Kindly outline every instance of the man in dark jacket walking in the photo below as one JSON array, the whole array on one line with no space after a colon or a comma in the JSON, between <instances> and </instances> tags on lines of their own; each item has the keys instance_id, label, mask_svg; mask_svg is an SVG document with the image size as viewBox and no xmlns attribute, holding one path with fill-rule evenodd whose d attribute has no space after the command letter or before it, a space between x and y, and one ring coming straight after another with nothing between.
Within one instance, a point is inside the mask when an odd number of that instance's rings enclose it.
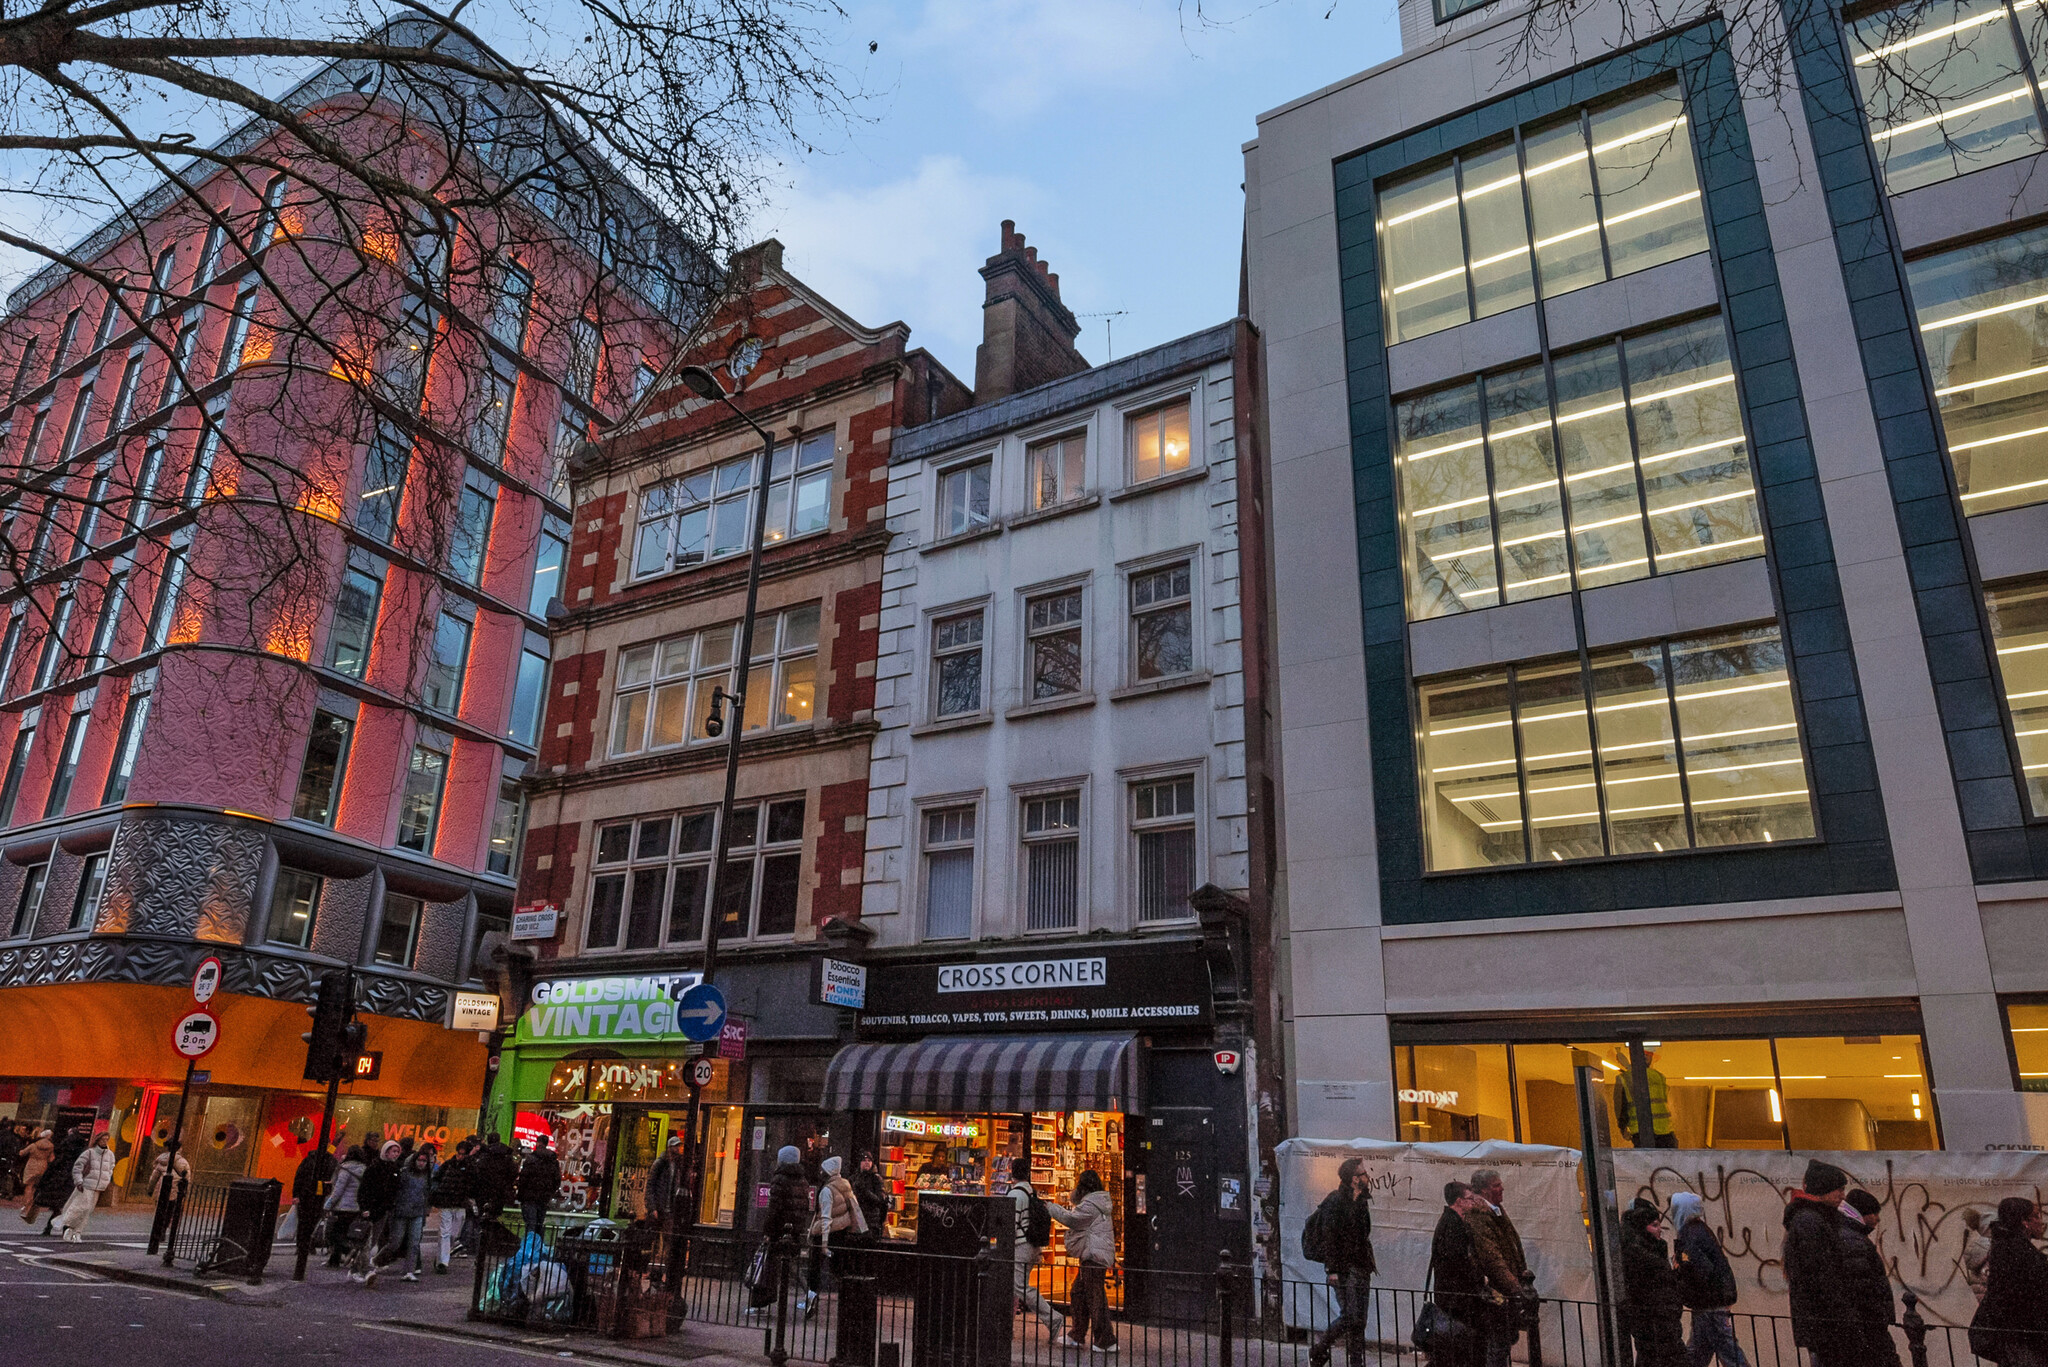
<instances>
[{"instance_id":1,"label":"man in dark jacket walking","mask_svg":"<svg viewBox=\"0 0 2048 1367\"><path fill-rule=\"evenodd\" d=\"M526 1232L543 1231L549 1205L557 1195L561 1181L561 1171L558 1159L550 1148L548 1135L536 1136L533 1148L519 1168L515 1189Z\"/></svg>"},{"instance_id":2,"label":"man in dark jacket walking","mask_svg":"<svg viewBox=\"0 0 2048 1367\"><path fill-rule=\"evenodd\" d=\"M1687 1190L1671 1197L1671 1222L1678 1227L1674 1242L1680 1298L1691 1313L1692 1334L1687 1346L1692 1367L1704 1367L1717 1356L1721 1367L1751 1367L1736 1338L1730 1311L1738 1296L1736 1277L1720 1243L1704 1216L1702 1198Z\"/></svg>"},{"instance_id":3,"label":"man in dark jacket walking","mask_svg":"<svg viewBox=\"0 0 2048 1367\"><path fill-rule=\"evenodd\" d=\"M1349 1365L1356 1367L1364 1361L1364 1329L1370 1302L1369 1277L1377 1269L1371 1242L1372 1225L1362 1158L1345 1158L1338 1170L1339 1183L1310 1217L1322 1230L1325 1273L1337 1297L1339 1313L1309 1351L1310 1367L1325 1367L1331 1358L1332 1346L1341 1337L1344 1341Z\"/></svg>"},{"instance_id":4,"label":"man in dark jacket walking","mask_svg":"<svg viewBox=\"0 0 2048 1367\"><path fill-rule=\"evenodd\" d=\"M810 1188L802 1167L802 1152L794 1144L780 1147L772 1177L763 1230L770 1256L750 1294L749 1314L774 1304L777 1278L776 1259L788 1257L794 1270L801 1276L802 1262L800 1255L812 1221Z\"/></svg>"},{"instance_id":5,"label":"man in dark jacket walking","mask_svg":"<svg viewBox=\"0 0 2048 1367\"><path fill-rule=\"evenodd\" d=\"M1999 1351L1997 1362L2003 1367L2048 1367L2048 1258L2034 1244L2048 1233L2048 1213L2027 1197L2007 1197L2000 1202L1996 1221L1989 1226L1991 1250L1987 1264L1987 1286L1973 1329L1989 1330Z\"/></svg>"},{"instance_id":6,"label":"man in dark jacket walking","mask_svg":"<svg viewBox=\"0 0 2048 1367\"><path fill-rule=\"evenodd\" d=\"M1843 1222L1844 1265L1848 1278L1848 1289L1862 1361L1872 1367L1899 1367L1900 1359L1889 1327L1897 1320L1891 1287L1882 1254L1873 1240L1881 1203L1873 1194L1859 1188L1848 1193L1843 1204L1855 1213Z\"/></svg>"},{"instance_id":7,"label":"man in dark jacket walking","mask_svg":"<svg viewBox=\"0 0 2048 1367\"><path fill-rule=\"evenodd\" d=\"M1482 1202L1466 1183L1453 1181L1445 1185L1445 1207L1433 1232L1428 1279L1436 1307L1460 1326L1456 1333L1439 1339L1429 1352L1429 1367L1481 1367L1486 1337L1498 1312L1479 1261L1475 1240L1466 1216Z\"/></svg>"},{"instance_id":8,"label":"man in dark jacket walking","mask_svg":"<svg viewBox=\"0 0 2048 1367\"><path fill-rule=\"evenodd\" d=\"M668 1136L663 1153L650 1167L643 1198L643 1215L657 1225L664 1234L671 1232L676 1222L675 1206L683 1185L682 1134L673 1133Z\"/></svg>"},{"instance_id":9,"label":"man in dark jacket walking","mask_svg":"<svg viewBox=\"0 0 2048 1367\"><path fill-rule=\"evenodd\" d=\"M310 1258L315 1234L323 1215L328 1186L334 1179L338 1166L334 1152L315 1147L307 1152L295 1169L291 1190L295 1206L295 1251L301 1259Z\"/></svg>"},{"instance_id":10,"label":"man in dark jacket walking","mask_svg":"<svg viewBox=\"0 0 2048 1367\"><path fill-rule=\"evenodd\" d=\"M1844 1260L1844 1233L1856 1234L1839 1208L1849 1183L1845 1171L1816 1158L1809 1163L1799 1192L1792 1195L1785 1208L1782 1254L1795 1344L1811 1352L1813 1367L1864 1367L1863 1346L1853 1327L1857 1318L1850 1292L1850 1275Z\"/></svg>"},{"instance_id":11,"label":"man in dark jacket walking","mask_svg":"<svg viewBox=\"0 0 2048 1367\"><path fill-rule=\"evenodd\" d=\"M1688 1367L1689 1358L1681 1337L1683 1309L1678 1279L1672 1268L1664 1239L1661 1211L1649 1201L1639 1197L1622 1216L1621 1245L1625 1301L1622 1310L1622 1325L1633 1343L1635 1367Z\"/></svg>"},{"instance_id":12,"label":"man in dark jacket walking","mask_svg":"<svg viewBox=\"0 0 2048 1367\"><path fill-rule=\"evenodd\" d=\"M54 1224L57 1213L62 1211L73 1190L73 1170L78 1158L90 1144L90 1125L77 1125L65 1133L56 1143L54 1157L38 1182L30 1212L39 1207L49 1208L51 1214L42 1233L46 1235L55 1235Z\"/></svg>"},{"instance_id":13,"label":"man in dark jacket walking","mask_svg":"<svg viewBox=\"0 0 2048 1367\"><path fill-rule=\"evenodd\" d=\"M447 1274L452 1256L462 1242L474 1192L473 1169L473 1140L464 1137L455 1147L453 1155L434 1168L429 1189L429 1205L436 1215L437 1237L436 1273Z\"/></svg>"},{"instance_id":14,"label":"man in dark jacket walking","mask_svg":"<svg viewBox=\"0 0 2048 1367\"><path fill-rule=\"evenodd\" d=\"M473 1156L472 1176L473 1194L480 1215L484 1221L497 1221L505 1205L514 1199L519 1169L518 1155L498 1134L493 1132Z\"/></svg>"}]
</instances>

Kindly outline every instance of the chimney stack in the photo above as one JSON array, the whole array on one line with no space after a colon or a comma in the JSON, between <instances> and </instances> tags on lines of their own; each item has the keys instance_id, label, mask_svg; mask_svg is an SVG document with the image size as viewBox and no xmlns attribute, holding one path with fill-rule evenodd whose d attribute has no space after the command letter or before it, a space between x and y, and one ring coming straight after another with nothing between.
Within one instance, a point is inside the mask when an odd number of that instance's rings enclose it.
<instances>
[{"instance_id":1,"label":"chimney stack","mask_svg":"<svg viewBox=\"0 0 2048 1367\"><path fill-rule=\"evenodd\" d=\"M983 343L976 350L975 403L987 403L1088 368L1089 364L1074 346L1081 325L1060 301L1058 280L1009 219L1002 222L1001 248L980 270L986 284Z\"/></svg>"}]
</instances>

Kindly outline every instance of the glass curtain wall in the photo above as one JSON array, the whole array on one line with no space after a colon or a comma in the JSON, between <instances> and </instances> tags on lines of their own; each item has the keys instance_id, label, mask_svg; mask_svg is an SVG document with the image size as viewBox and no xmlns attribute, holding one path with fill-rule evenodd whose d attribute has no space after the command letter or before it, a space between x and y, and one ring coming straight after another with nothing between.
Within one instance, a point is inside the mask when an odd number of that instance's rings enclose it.
<instances>
[{"instance_id":1,"label":"glass curtain wall","mask_svg":"<svg viewBox=\"0 0 2048 1367\"><path fill-rule=\"evenodd\" d=\"M1651 1108L1647 1146L1728 1150L1834 1149L1867 1151L1939 1148L1919 1035L1905 1034L1644 1040ZM1580 1142L1573 1054L1590 1054L1598 1064L1614 1147L1637 1144L1629 1043L1611 1039L1560 1043L1468 1043L1397 1045L1394 1051L1397 1109L1403 1138L1439 1141L1499 1139L1576 1148ZM2008 1007L2018 1043L2023 1019L2048 1038L2048 1007ZM2034 1067L2048 1079L2048 1043Z\"/></svg>"},{"instance_id":2,"label":"glass curtain wall","mask_svg":"<svg viewBox=\"0 0 2048 1367\"><path fill-rule=\"evenodd\" d=\"M1761 555L1764 541L1735 378L1722 320L1716 315L1559 356L1551 364L1520 367L1395 403L1395 461L1399 478L1410 621Z\"/></svg>"},{"instance_id":3,"label":"glass curtain wall","mask_svg":"<svg viewBox=\"0 0 2048 1367\"><path fill-rule=\"evenodd\" d=\"M2048 578L1986 591L1986 599L2009 718L2014 732L2031 814L2048 818Z\"/></svg>"},{"instance_id":4,"label":"glass curtain wall","mask_svg":"<svg viewBox=\"0 0 2048 1367\"><path fill-rule=\"evenodd\" d=\"M1812 838L1815 825L1782 642L1775 626L1761 626L1432 679L1417 684L1427 869L1440 871Z\"/></svg>"},{"instance_id":5,"label":"glass curtain wall","mask_svg":"<svg viewBox=\"0 0 2048 1367\"><path fill-rule=\"evenodd\" d=\"M1707 239L1685 105L1674 82L1605 107L1580 111L1456 153L1449 163L1393 179L1378 188L1379 234L1388 343L1397 343L1705 250Z\"/></svg>"},{"instance_id":6,"label":"glass curtain wall","mask_svg":"<svg viewBox=\"0 0 2048 1367\"><path fill-rule=\"evenodd\" d=\"M2048 500L2048 308L2048 227L2039 227L1908 262L1907 271L1945 439L1965 513L1974 515Z\"/></svg>"},{"instance_id":7,"label":"glass curtain wall","mask_svg":"<svg viewBox=\"0 0 2048 1367\"><path fill-rule=\"evenodd\" d=\"M2016 1067L2018 1089L2031 1092L2048 1092L2048 1001L2010 1002L2006 1007L2009 1034Z\"/></svg>"},{"instance_id":8,"label":"glass curtain wall","mask_svg":"<svg viewBox=\"0 0 2048 1367\"><path fill-rule=\"evenodd\" d=\"M1916 0L1906 5L1871 14L1848 23L1849 46L1873 146L1888 190L1895 194L2042 151L2047 146L2038 78L2048 51L2048 18L2036 3L2008 4L2001 0Z\"/></svg>"}]
</instances>

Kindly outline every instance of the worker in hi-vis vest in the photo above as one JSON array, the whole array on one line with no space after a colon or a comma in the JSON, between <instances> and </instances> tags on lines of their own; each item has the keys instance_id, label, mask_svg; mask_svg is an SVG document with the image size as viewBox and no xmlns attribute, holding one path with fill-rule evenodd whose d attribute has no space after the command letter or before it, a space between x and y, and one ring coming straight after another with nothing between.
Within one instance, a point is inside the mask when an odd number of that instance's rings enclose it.
<instances>
[{"instance_id":1,"label":"worker in hi-vis vest","mask_svg":"<svg viewBox=\"0 0 2048 1367\"><path fill-rule=\"evenodd\" d=\"M1654 1065L1657 1055L1652 1049L1645 1052L1651 1123L1651 1134L1646 1138L1639 1134L1633 1090L1633 1075L1629 1052L1626 1048L1614 1051L1621 1071L1614 1084L1614 1106L1618 1127L1638 1147L1677 1148L1666 1078Z\"/></svg>"}]
</instances>

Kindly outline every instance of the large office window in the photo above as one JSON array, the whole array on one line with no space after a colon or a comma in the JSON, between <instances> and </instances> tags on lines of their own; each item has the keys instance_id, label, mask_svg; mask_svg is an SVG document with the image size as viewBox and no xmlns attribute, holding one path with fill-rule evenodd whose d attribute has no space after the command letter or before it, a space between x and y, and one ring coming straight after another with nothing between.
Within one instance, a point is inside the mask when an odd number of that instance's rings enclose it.
<instances>
[{"instance_id":1,"label":"large office window","mask_svg":"<svg viewBox=\"0 0 2048 1367\"><path fill-rule=\"evenodd\" d=\"M380 421L368 455L355 522L358 529L376 539L390 542L394 536L410 460L411 442L395 425Z\"/></svg>"},{"instance_id":2,"label":"large office window","mask_svg":"<svg viewBox=\"0 0 2048 1367\"><path fill-rule=\"evenodd\" d=\"M2047 147L2038 92L2027 71L2030 58L2037 73L2048 47L2038 7L2024 1L2010 8L2003 0L1915 0L1911 4L1867 15L1848 24L1850 50L1870 133L1887 189L1894 194L2041 151Z\"/></svg>"},{"instance_id":3,"label":"large office window","mask_svg":"<svg viewBox=\"0 0 2048 1367\"><path fill-rule=\"evenodd\" d=\"M386 892L373 956L375 962L405 968L412 966L424 917L424 904L419 898Z\"/></svg>"},{"instance_id":4,"label":"large office window","mask_svg":"<svg viewBox=\"0 0 2048 1367\"><path fill-rule=\"evenodd\" d=\"M477 410L471 429L471 444L476 453L495 464L502 465L509 432L516 382L514 378L498 373L494 367L486 366L479 372Z\"/></svg>"},{"instance_id":5,"label":"large office window","mask_svg":"<svg viewBox=\"0 0 2048 1367\"><path fill-rule=\"evenodd\" d=\"M1378 193L1378 224L1388 342L1393 344L1702 251L1707 241L1685 107L1675 84L1519 131L1520 136L1463 150L1450 162L1382 184Z\"/></svg>"},{"instance_id":6,"label":"large office window","mask_svg":"<svg viewBox=\"0 0 2048 1367\"><path fill-rule=\"evenodd\" d=\"M383 582L364 568L351 566L345 573L337 598L333 620L330 627L326 665L357 680L364 677L372 650Z\"/></svg>"},{"instance_id":7,"label":"large office window","mask_svg":"<svg viewBox=\"0 0 2048 1367\"><path fill-rule=\"evenodd\" d=\"M69 926L72 931L89 930L94 927L105 889L109 856L105 852L88 855L82 867Z\"/></svg>"},{"instance_id":8,"label":"large office window","mask_svg":"<svg viewBox=\"0 0 2048 1367\"><path fill-rule=\"evenodd\" d=\"M584 941L588 949L643 949L702 940L717 809L703 809L607 825L599 829L593 881ZM721 881L722 940L792 935L798 911L806 799L797 796L735 807L726 871Z\"/></svg>"},{"instance_id":9,"label":"large office window","mask_svg":"<svg viewBox=\"0 0 2048 1367\"><path fill-rule=\"evenodd\" d=\"M729 693L734 685L733 655L737 628L728 624L625 650L618 666L611 753L621 755L711 738L706 727L715 688ZM762 617L757 625L744 712L745 730L810 724L815 707L819 605L807 604ZM725 724L733 724L728 707Z\"/></svg>"},{"instance_id":10,"label":"large office window","mask_svg":"<svg viewBox=\"0 0 2048 1367\"><path fill-rule=\"evenodd\" d=\"M972 936L977 808L968 805L924 811L924 863L925 937L929 939L963 939Z\"/></svg>"},{"instance_id":11,"label":"large office window","mask_svg":"<svg viewBox=\"0 0 2048 1367\"><path fill-rule=\"evenodd\" d=\"M425 707L445 715L454 715L459 711L466 672L472 632L471 623L452 613L442 612L437 620L421 694Z\"/></svg>"},{"instance_id":12,"label":"large office window","mask_svg":"<svg viewBox=\"0 0 2048 1367\"><path fill-rule=\"evenodd\" d=\"M293 804L292 817L326 826L333 826L338 810L339 798L345 776L354 723L352 719L317 709L312 721Z\"/></svg>"},{"instance_id":13,"label":"large office window","mask_svg":"<svg viewBox=\"0 0 2048 1367\"><path fill-rule=\"evenodd\" d=\"M57 763L43 813L45 820L64 814L78 769L86 733L91 717L89 710L72 713L59 747Z\"/></svg>"},{"instance_id":14,"label":"large office window","mask_svg":"<svg viewBox=\"0 0 2048 1367\"><path fill-rule=\"evenodd\" d=\"M2023 782L2032 815L2048 818L2048 578L1987 590L1986 597L2002 683L2023 772Z\"/></svg>"},{"instance_id":15,"label":"large office window","mask_svg":"<svg viewBox=\"0 0 2048 1367\"><path fill-rule=\"evenodd\" d=\"M57 602L44 638L32 685L33 690L41 691L55 683L72 656L66 640L74 606L74 598L68 594Z\"/></svg>"},{"instance_id":16,"label":"large office window","mask_svg":"<svg viewBox=\"0 0 2048 1367\"><path fill-rule=\"evenodd\" d=\"M1519 368L1397 402L1395 440L1411 621L1763 554L1764 540L1733 370L1721 318L1713 316L1559 356L1551 363L1555 391L1542 365Z\"/></svg>"},{"instance_id":17,"label":"large office window","mask_svg":"<svg viewBox=\"0 0 2048 1367\"><path fill-rule=\"evenodd\" d=\"M1023 878L1025 893L1025 929L1032 931L1074 929L1078 924L1080 873L1080 793L1076 791L1029 796L1021 801Z\"/></svg>"},{"instance_id":18,"label":"large office window","mask_svg":"<svg viewBox=\"0 0 2048 1367\"><path fill-rule=\"evenodd\" d=\"M2048 1092L2048 1001L2012 1002L2005 1007L2017 1075L2016 1084L2021 1091Z\"/></svg>"},{"instance_id":19,"label":"large office window","mask_svg":"<svg viewBox=\"0 0 2048 1367\"><path fill-rule=\"evenodd\" d=\"M124 801L133 777L143 736L145 732L152 694L148 687L139 683L133 683L124 711L114 755L102 800L103 804L110 805Z\"/></svg>"},{"instance_id":20,"label":"large office window","mask_svg":"<svg viewBox=\"0 0 2048 1367\"><path fill-rule=\"evenodd\" d=\"M311 946L325 880L315 874L288 868L279 868L274 884L265 937L268 942L306 948Z\"/></svg>"},{"instance_id":21,"label":"large office window","mask_svg":"<svg viewBox=\"0 0 2048 1367\"><path fill-rule=\"evenodd\" d=\"M545 619L548 602L562 595L563 573L568 547L566 533L551 525L544 528L540 534L536 562L529 594L528 611L533 617Z\"/></svg>"},{"instance_id":22,"label":"large office window","mask_svg":"<svg viewBox=\"0 0 2048 1367\"><path fill-rule=\"evenodd\" d=\"M1811 838L1815 827L1784 650L1775 626L1590 653L1590 667L1570 657L1423 681L1418 685L1427 868L1446 870Z\"/></svg>"},{"instance_id":23,"label":"large office window","mask_svg":"<svg viewBox=\"0 0 2048 1367\"><path fill-rule=\"evenodd\" d=\"M749 551L752 523L752 500L758 479L757 453L650 487L642 493L637 527L633 573L638 578ZM829 523L835 433L826 430L777 447L773 454L764 541L768 544L826 529Z\"/></svg>"},{"instance_id":24,"label":"large office window","mask_svg":"<svg viewBox=\"0 0 2048 1367\"><path fill-rule=\"evenodd\" d=\"M527 645L522 651L515 680L514 692L507 733L508 738L528 747L536 744L543 711L544 693L549 661L545 649L545 640L535 635L529 635Z\"/></svg>"},{"instance_id":25,"label":"large office window","mask_svg":"<svg viewBox=\"0 0 2048 1367\"><path fill-rule=\"evenodd\" d=\"M461 493L449 549L450 568L455 576L472 585L479 584L484 572L497 503L497 486L486 478L472 475Z\"/></svg>"},{"instance_id":26,"label":"large office window","mask_svg":"<svg viewBox=\"0 0 2048 1367\"><path fill-rule=\"evenodd\" d=\"M501 269L493 299L488 326L494 339L514 351L523 351L534 286L533 275L517 265L506 265Z\"/></svg>"},{"instance_id":27,"label":"large office window","mask_svg":"<svg viewBox=\"0 0 2048 1367\"><path fill-rule=\"evenodd\" d=\"M524 812L524 793L520 784L515 778L501 778L488 837L487 858L488 872L509 877L514 873L518 841Z\"/></svg>"},{"instance_id":28,"label":"large office window","mask_svg":"<svg viewBox=\"0 0 2048 1367\"><path fill-rule=\"evenodd\" d=\"M4 781L0 781L0 827L12 826L26 768L32 757L37 729L38 712L33 711L25 715L18 728L10 754Z\"/></svg>"},{"instance_id":29,"label":"large office window","mask_svg":"<svg viewBox=\"0 0 2048 1367\"><path fill-rule=\"evenodd\" d=\"M433 851L445 783L448 760L447 753L422 745L415 745L411 755L401 792L397 845L425 854Z\"/></svg>"},{"instance_id":30,"label":"large office window","mask_svg":"<svg viewBox=\"0 0 2048 1367\"><path fill-rule=\"evenodd\" d=\"M1973 515L2048 500L2048 365L2048 313L2040 305L2048 290L2048 227L2037 227L1907 263L1908 278L1931 371L1940 419L1965 513Z\"/></svg>"},{"instance_id":31,"label":"large office window","mask_svg":"<svg viewBox=\"0 0 2048 1367\"><path fill-rule=\"evenodd\" d=\"M189 550L184 547L174 547L166 554L159 572L157 588L144 645L145 652L159 649L170 641L180 614L181 595L190 557Z\"/></svg>"},{"instance_id":32,"label":"large office window","mask_svg":"<svg viewBox=\"0 0 2048 1367\"><path fill-rule=\"evenodd\" d=\"M48 883L49 863L31 865L26 872L12 927L12 936L18 938L33 934L38 921Z\"/></svg>"}]
</instances>

